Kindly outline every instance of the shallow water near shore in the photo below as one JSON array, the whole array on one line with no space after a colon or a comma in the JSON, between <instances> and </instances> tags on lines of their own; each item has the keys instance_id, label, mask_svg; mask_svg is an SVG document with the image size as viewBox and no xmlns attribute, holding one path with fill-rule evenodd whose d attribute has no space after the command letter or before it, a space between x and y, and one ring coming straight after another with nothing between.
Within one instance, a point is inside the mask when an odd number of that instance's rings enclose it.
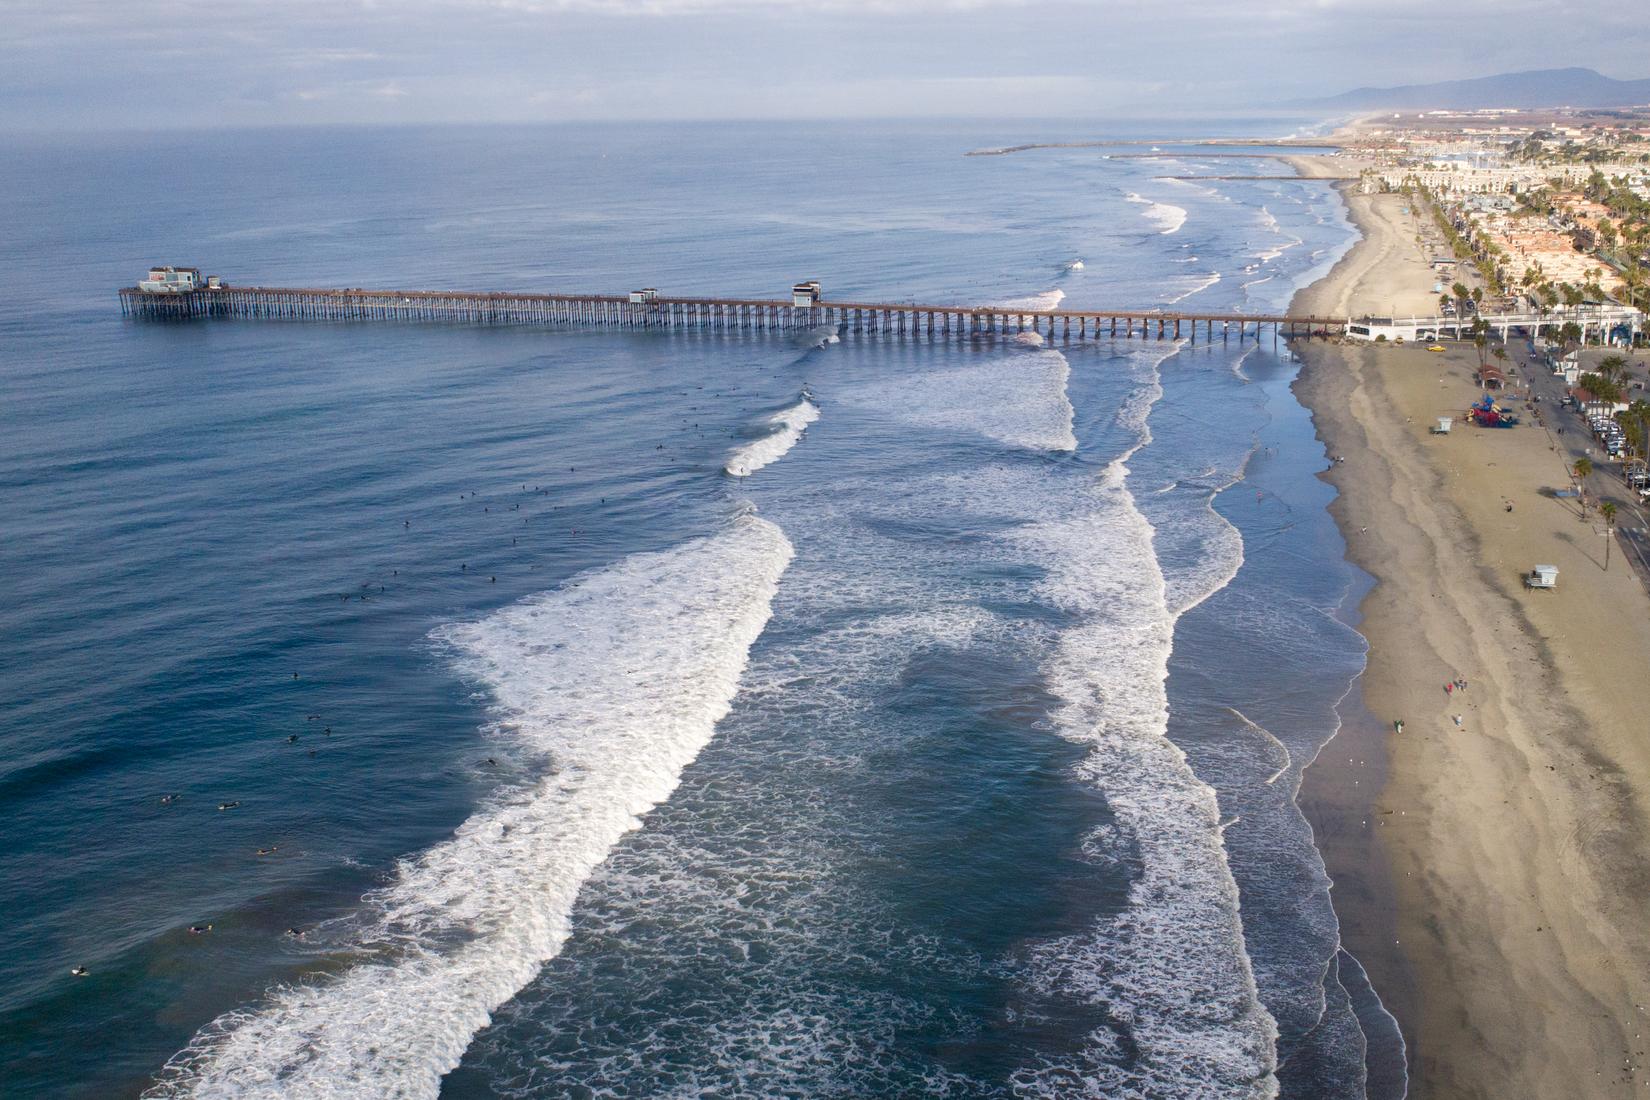
<instances>
[{"instance_id":1,"label":"shallow water near shore","mask_svg":"<svg viewBox=\"0 0 1650 1100\"><path fill-rule=\"evenodd\" d=\"M1277 311L1353 239L1336 195L1257 156L1255 181L1167 181L1247 161L1107 159L1103 148L964 158L966 150L1070 134L948 124L922 127L571 128L223 134L22 145L0 168L20 195L5 242L7 395L0 422L9 517L1 782L12 842L0 857L0 1059L16 1087L37 1095L305 1095L854 1095L1363 1096L1369 995L1344 963L1320 860L1293 800L1301 769L1328 738L1363 649L1340 613L1356 583L1328 514L1322 449L1289 389L1295 365L1273 342L945 342L414 326L121 322L112 292L150 262L197 263L235 283L778 294L798 277L820 277L831 297ZM1164 124L1116 124L1100 137L1174 137ZM19 282L27 257L45 255L61 277Z\"/></svg>"}]
</instances>

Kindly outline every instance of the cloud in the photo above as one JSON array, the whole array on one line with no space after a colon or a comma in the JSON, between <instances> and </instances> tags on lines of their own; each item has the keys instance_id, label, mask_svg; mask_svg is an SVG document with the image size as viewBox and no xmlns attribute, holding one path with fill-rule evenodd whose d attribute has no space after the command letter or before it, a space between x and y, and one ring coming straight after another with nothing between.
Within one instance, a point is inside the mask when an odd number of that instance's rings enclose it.
<instances>
[{"instance_id":1,"label":"cloud","mask_svg":"<svg viewBox=\"0 0 1650 1100\"><path fill-rule=\"evenodd\" d=\"M1619 77L1647 76L1650 30L1633 6L1526 0L1456 0L1444 11L1432 0L804 0L225 0L215 3L140 5L118 0L4 0L7 34L0 37L0 128L153 126L155 116L130 90L184 78L205 93L170 105L165 118L174 124L213 125L358 121L521 121L538 119L856 117L892 116L1093 117L1114 113L1227 110L1351 88L1474 76L1512 69L1584 64Z\"/></svg>"},{"instance_id":2,"label":"cloud","mask_svg":"<svg viewBox=\"0 0 1650 1100\"><path fill-rule=\"evenodd\" d=\"M294 67L313 67L339 65L350 65L383 60L385 55L375 50L358 48L313 47L301 47L286 51L286 62Z\"/></svg>"}]
</instances>

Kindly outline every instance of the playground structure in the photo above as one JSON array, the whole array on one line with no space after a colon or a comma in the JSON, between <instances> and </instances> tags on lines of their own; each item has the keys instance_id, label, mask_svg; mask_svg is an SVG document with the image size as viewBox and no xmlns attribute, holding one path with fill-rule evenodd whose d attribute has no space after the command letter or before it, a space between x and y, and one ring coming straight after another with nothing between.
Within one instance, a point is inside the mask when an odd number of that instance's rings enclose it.
<instances>
[{"instance_id":1,"label":"playground structure","mask_svg":"<svg viewBox=\"0 0 1650 1100\"><path fill-rule=\"evenodd\" d=\"M1487 392L1481 400L1468 409L1467 416L1471 422L1481 427L1506 428L1513 427L1520 423L1519 417L1495 402Z\"/></svg>"}]
</instances>

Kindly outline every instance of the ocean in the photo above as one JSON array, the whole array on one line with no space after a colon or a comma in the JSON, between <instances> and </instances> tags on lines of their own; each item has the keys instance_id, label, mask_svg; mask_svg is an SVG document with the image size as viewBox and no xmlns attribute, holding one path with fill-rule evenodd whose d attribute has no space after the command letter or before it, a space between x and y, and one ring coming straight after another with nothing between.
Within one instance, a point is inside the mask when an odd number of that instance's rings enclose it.
<instances>
[{"instance_id":1,"label":"ocean","mask_svg":"<svg viewBox=\"0 0 1650 1100\"><path fill-rule=\"evenodd\" d=\"M1364 660L1350 617L1363 586L1327 513L1324 451L1290 389L1296 364L1279 343L921 338L277 322L123 321L113 293L153 263L195 264L236 284L782 295L797 278L820 278L828 298L1277 312L1355 240L1338 196L1250 148L1170 144L1287 132L1278 122L1092 124L900 123L311 129L7 139L0 483L3 492L0 845L0 1058L8 1095L80 1097L998 1096L1396 1098L1403 1090L1395 1027L1340 941L1322 864L1294 795ZM966 158L969 149L1077 138L1117 144Z\"/></svg>"}]
</instances>

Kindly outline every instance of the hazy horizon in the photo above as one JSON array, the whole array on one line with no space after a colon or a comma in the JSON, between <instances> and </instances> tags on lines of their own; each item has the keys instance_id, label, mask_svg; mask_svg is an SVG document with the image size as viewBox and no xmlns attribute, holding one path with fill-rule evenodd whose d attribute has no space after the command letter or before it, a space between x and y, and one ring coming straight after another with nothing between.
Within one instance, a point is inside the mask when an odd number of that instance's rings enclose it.
<instances>
[{"instance_id":1,"label":"hazy horizon","mask_svg":"<svg viewBox=\"0 0 1650 1100\"><path fill-rule=\"evenodd\" d=\"M1495 4L1470 0L1441 15L1432 4L1328 0L1214 5L1198 0L1152 5L1129 0L1102 10L1088 4L1006 0L837 0L778 8L745 0L417 0L332 4L311 0L139 8L98 0L7 3L8 35L0 46L0 128L13 131L234 127L273 125L656 120L688 121L885 118L1051 119L1259 113L1291 99L1330 95L1363 85L1422 83L1530 69L1585 66L1622 79L1642 77L1650 30L1629 10L1596 5Z\"/></svg>"}]
</instances>

